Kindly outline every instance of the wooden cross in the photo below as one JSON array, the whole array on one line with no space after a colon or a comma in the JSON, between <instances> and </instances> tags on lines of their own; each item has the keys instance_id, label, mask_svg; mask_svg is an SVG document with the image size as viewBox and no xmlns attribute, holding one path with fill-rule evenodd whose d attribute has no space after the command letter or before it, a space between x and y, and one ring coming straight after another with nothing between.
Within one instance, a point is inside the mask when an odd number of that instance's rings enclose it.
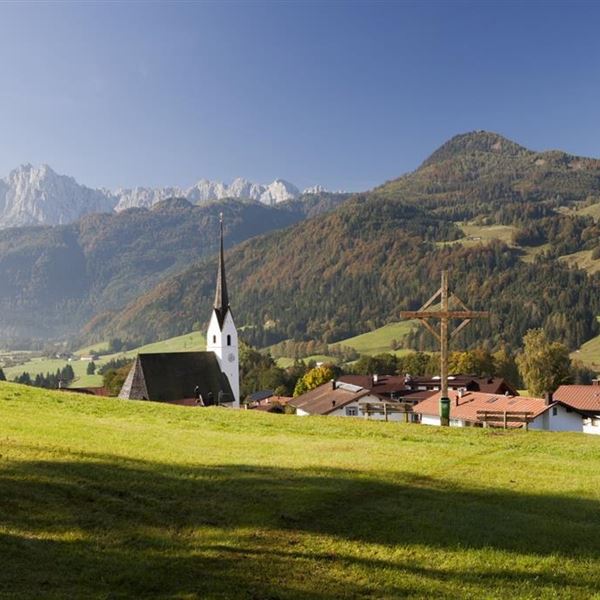
<instances>
[{"instance_id":1,"label":"wooden cross","mask_svg":"<svg viewBox=\"0 0 600 600\"><path fill-rule=\"evenodd\" d=\"M440 419L442 425L449 426L449 408L450 404L448 394L448 353L449 341L458 335L468 324L474 318L488 317L490 313L481 311L471 311L453 292L449 297L448 286L448 272L443 269L441 279L441 286L429 300L417 311L403 311L399 314L403 317L419 319L440 343L441 392L440 407ZM449 333L449 323L450 319L462 319L462 322ZM440 311L428 310L439 297L440 301ZM430 323L430 319L440 319L440 332ZM463 310L450 310L450 301L458 305Z\"/></svg>"}]
</instances>

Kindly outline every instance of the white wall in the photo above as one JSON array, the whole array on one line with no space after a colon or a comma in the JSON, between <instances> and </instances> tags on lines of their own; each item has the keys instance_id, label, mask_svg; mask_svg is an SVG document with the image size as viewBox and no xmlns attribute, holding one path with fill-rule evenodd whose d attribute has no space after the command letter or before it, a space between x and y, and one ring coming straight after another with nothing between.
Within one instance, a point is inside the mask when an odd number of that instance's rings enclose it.
<instances>
[{"instance_id":1,"label":"white wall","mask_svg":"<svg viewBox=\"0 0 600 600\"><path fill-rule=\"evenodd\" d=\"M440 426L440 416L428 415L423 414L421 418L421 424L429 425Z\"/></svg>"},{"instance_id":2,"label":"white wall","mask_svg":"<svg viewBox=\"0 0 600 600\"><path fill-rule=\"evenodd\" d=\"M600 435L600 415L597 415L593 418L585 418L583 422L583 431L584 433Z\"/></svg>"},{"instance_id":3,"label":"white wall","mask_svg":"<svg viewBox=\"0 0 600 600\"><path fill-rule=\"evenodd\" d=\"M529 424L529 428L533 430L562 431L568 431L583 432L583 420L580 414L574 411L568 412L564 406L558 405L551 407L541 415L538 416L533 422ZM556 415L553 414L553 409L556 409Z\"/></svg>"},{"instance_id":4,"label":"white wall","mask_svg":"<svg viewBox=\"0 0 600 600\"><path fill-rule=\"evenodd\" d=\"M239 408L240 391L239 374L239 363L238 340L237 331L230 310L227 311L223 325L223 329L220 327L215 309L213 311L207 334L207 351L211 351L215 353L221 370L228 378L234 398L234 407ZM227 342L228 335L230 340L229 345Z\"/></svg>"}]
</instances>

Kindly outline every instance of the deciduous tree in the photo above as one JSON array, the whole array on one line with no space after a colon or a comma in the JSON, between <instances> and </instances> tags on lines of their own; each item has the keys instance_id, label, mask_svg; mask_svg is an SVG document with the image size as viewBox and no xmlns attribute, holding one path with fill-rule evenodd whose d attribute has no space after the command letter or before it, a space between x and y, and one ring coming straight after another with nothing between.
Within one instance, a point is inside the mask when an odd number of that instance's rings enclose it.
<instances>
[{"instance_id":1,"label":"deciduous tree","mask_svg":"<svg viewBox=\"0 0 600 600\"><path fill-rule=\"evenodd\" d=\"M568 349L564 344L557 342L550 342L542 329L531 329L524 337L524 350L516 359L519 370L524 382L528 389L529 393L537 396L554 391L562 384L571 382L571 362Z\"/></svg>"}]
</instances>

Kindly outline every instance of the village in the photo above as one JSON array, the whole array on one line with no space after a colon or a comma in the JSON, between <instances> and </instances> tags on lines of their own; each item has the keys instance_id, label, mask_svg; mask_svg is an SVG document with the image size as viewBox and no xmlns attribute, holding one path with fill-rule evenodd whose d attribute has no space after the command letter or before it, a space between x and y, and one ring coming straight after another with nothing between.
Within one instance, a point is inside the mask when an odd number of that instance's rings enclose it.
<instances>
[{"instance_id":1,"label":"village","mask_svg":"<svg viewBox=\"0 0 600 600\"><path fill-rule=\"evenodd\" d=\"M137 355L119 394L122 399L156 401L195 407L215 405L237 409L293 413L299 416L329 416L452 427L486 427L600 434L600 379L596 378L588 385L561 385L555 390L548 390L543 397L521 396L510 381L496 377L479 377L467 374L448 375L448 344L472 319L488 317L488 313L470 311L459 297L450 291L447 271L442 271L441 288L417 311L404 312L406 317L419 319L440 343L440 374L426 376L369 374L365 375L341 375L293 397L277 395L273 390L257 390L244 399L240 399L239 341L229 302L223 243L223 221L221 217L221 238L214 305L207 335L207 348L205 352L150 353ZM431 322L440 321L439 331ZM461 321L453 328L452 319Z\"/></svg>"}]
</instances>

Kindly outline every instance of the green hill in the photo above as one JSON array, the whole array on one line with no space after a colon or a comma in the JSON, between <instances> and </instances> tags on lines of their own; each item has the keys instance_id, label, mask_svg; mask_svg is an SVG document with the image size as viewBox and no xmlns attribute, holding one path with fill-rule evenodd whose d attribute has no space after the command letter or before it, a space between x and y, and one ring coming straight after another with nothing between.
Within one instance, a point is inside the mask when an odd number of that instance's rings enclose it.
<instances>
[{"instance_id":1,"label":"green hill","mask_svg":"<svg viewBox=\"0 0 600 600\"><path fill-rule=\"evenodd\" d=\"M342 598L590 598L597 594L597 574L600 568L600 440L586 435L464 430L329 418L305 418L221 409L196 409L86 397L0 384L1 459L0 464L0 597L15 600L38 598L261 598L330 600Z\"/></svg>"}]
</instances>

